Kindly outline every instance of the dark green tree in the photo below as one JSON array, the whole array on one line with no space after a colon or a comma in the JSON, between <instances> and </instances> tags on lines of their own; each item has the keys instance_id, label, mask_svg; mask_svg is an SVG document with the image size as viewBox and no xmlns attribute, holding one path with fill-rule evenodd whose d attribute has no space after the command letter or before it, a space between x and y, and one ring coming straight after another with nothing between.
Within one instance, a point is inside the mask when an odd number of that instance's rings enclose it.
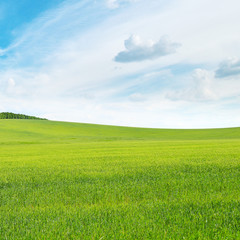
<instances>
[{"instance_id":1,"label":"dark green tree","mask_svg":"<svg viewBox=\"0 0 240 240\"><path fill-rule=\"evenodd\" d=\"M47 119L35 117L36 116L30 116L22 114L17 114L9 112L3 112L1 113L0 114L0 119L30 119L43 120L47 120Z\"/></svg>"}]
</instances>

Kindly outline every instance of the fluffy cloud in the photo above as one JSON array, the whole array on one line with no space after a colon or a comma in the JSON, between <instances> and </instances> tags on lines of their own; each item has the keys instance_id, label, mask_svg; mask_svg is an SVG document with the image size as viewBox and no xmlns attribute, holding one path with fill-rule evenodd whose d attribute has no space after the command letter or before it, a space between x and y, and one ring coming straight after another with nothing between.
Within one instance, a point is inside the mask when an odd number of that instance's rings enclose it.
<instances>
[{"instance_id":1,"label":"fluffy cloud","mask_svg":"<svg viewBox=\"0 0 240 240\"><path fill-rule=\"evenodd\" d=\"M222 78L231 76L238 75L240 74L240 60L236 58L232 58L225 61L220 64L218 69L216 70L215 75L218 78Z\"/></svg>"},{"instance_id":2,"label":"fluffy cloud","mask_svg":"<svg viewBox=\"0 0 240 240\"><path fill-rule=\"evenodd\" d=\"M195 69L191 77L191 81L190 85L186 88L168 92L166 95L166 97L172 100L177 100L192 101L197 102L206 101L217 100L217 96L214 90L213 84L214 78L213 73L209 71L202 69Z\"/></svg>"},{"instance_id":3,"label":"fluffy cloud","mask_svg":"<svg viewBox=\"0 0 240 240\"><path fill-rule=\"evenodd\" d=\"M200 69L195 69L191 75L187 74L182 77L178 76L180 80L182 86L177 88L174 90L170 89L166 91L164 96L168 99L175 101L195 102L195 103L199 102L206 103L214 102L219 104L221 102L227 102L229 98L237 102L240 100L236 100L240 93L240 83L239 78L234 77L222 78L223 79L216 78L214 70L209 70L198 68Z\"/></svg>"},{"instance_id":4,"label":"fluffy cloud","mask_svg":"<svg viewBox=\"0 0 240 240\"><path fill-rule=\"evenodd\" d=\"M129 62L135 62L147 60L153 60L158 58L162 56L168 55L176 52L176 50L180 45L179 43L175 43L170 41L167 37L163 37L157 42L153 42L152 40L146 41L148 42L143 42L139 36L133 35L124 42L124 43L126 50L121 52L115 57L115 61L124 63Z\"/></svg>"}]
</instances>

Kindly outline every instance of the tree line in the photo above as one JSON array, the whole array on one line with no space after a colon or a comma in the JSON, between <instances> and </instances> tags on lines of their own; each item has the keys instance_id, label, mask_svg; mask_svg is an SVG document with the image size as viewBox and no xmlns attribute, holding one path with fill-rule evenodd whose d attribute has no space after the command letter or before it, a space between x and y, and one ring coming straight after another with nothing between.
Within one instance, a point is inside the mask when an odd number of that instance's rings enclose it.
<instances>
[{"instance_id":1,"label":"tree line","mask_svg":"<svg viewBox=\"0 0 240 240\"><path fill-rule=\"evenodd\" d=\"M0 113L0 119L31 119L44 120L48 120L44 118L39 118L34 116L30 116L22 114L17 114L9 112L4 112Z\"/></svg>"}]
</instances>

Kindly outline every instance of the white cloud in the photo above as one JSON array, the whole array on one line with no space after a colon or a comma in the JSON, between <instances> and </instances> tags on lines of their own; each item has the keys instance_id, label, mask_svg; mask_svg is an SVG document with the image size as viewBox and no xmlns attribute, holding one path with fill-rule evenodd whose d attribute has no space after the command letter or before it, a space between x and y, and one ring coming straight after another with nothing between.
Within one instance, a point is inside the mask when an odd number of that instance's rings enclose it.
<instances>
[{"instance_id":1,"label":"white cloud","mask_svg":"<svg viewBox=\"0 0 240 240\"><path fill-rule=\"evenodd\" d=\"M187 87L180 89L167 91L166 96L168 98L177 101L175 100L194 101L196 102L201 101L208 101L217 100L218 98L214 90L214 85L213 83L214 77L212 72L202 69L195 69L190 79L190 82Z\"/></svg>"},{"instance_id":2,"label":"white cloud","mask_svg":"<svg viewBox=\"0 0 240 240\"><path fill-rule=\"evenodd\" d=\"M220 64L218 69L216 70L215 74L217 78L222 78L236 75L240 75L240 60L237 58L231 58L224 61Z\"/></svg>"},{"instance_id":3,"label":"white cloud","mask_svg":"<svg viewBox=\"0 0 240 240\"><path fill-rule=\"evenodd\" d=\"M117 55L115 58L115 61L124 63L131 62L135 62L147 60L153 60L163 56L171 54L176 52L176 50L180 45L179 43L175 43L170 41L167 37L163 37L157 42L150 40L143 42L140 37L136 35L131 35L124 43L126 50L119 53Z\"/></svg>"},{"instance_id":4,"label":"white cloud","mask_svg":"<svg viewBox=\"0 0 240 240\"><path fill-rule=\"evenodd\" d=\"M14 87L16 85L14 79L13 78L9 78L8 81L9 88L10 87Z\"/></svg>"},{"instance_id":5,"label":"white cloud","mask_svg":"<svg viewBox=\"0 0 240 240\"><path fill-rule=\"evenodd\" d=\"M6 50L0 48L0 57L4 55L6 51Z\"/></svg>"},{"instance_id":6,"label":"white cloud","mask_svg":"<svg viewBox=\"0 0 240 240\"><path fill-rule=\"evenodd\" d=\"M130 101L139 102L145 101L146 100L146 96L145 98L144 95L140 93L134 93L130 95L129 98Z\"/></svg>"},{"instance_id":7,"label":"white cloud","mask_svg":"<svg viewBox=\"0 0 240 240\"><path fill-rule=\"evenodd\" d=\"M118 0L107 0L107 7L111 9L114 9L119 7L119 3Z\"/></svg>"},{"instance_id":8,"label":"white cloud","mask_svg":"<svg viewBox=\"0 0 240 240\"><path fill-rule=\"evenodd\" d=\"M20 90L18 86L16 86L16 83L14 79L13 78L9 78L7 81L6 86L6 94L12 97L13 97L20 94L21 92L21 88Z\"/></svg>"},{"instance_id":9,"label":"white cloud","mask_svg":"<svg viewBox=\"0 0 240 240\"><path fill-rule=\"evenodd\" d=\"M106 4L108 8L113 9L119 8L122 3L132 2L136 2L138 0L106 0Z\"/></svg>"},{"instance_id":10,"label":"white cloud","mask_svg":"<svg viewBox=\"0 0 240 240\"><path fill-rule=\"evenodd\" d=\"M190 77L188 75L183 77L182 82L182 86L175 90L169 90L165 91L164 96L169 99L176 101L199 102L214 102L227 101L227 99L236 99L240 94L240 78L232 77L234 78L220 79L215 77L215 73L212 69L212 71L204 69L195 69Z\"/></svg>"}]
</instances>

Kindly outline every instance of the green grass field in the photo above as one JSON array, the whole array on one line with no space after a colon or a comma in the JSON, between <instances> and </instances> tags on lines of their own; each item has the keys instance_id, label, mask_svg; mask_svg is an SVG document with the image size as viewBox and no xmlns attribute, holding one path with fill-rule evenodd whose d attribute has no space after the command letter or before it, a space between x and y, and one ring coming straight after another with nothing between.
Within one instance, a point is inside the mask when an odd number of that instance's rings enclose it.
<instances>
[{"instance_id":1,"label":"green grass field","mask_svg":"<svg viewBox=\"0 0 240 240\"><path fill-rule=\"evenodd\" d=\"M34 120L0 120L0 239L120 239L124 240L131 239L240 239L240 128L200 130L170 130L133 128Z\"/></svg>"}]
</instances>

